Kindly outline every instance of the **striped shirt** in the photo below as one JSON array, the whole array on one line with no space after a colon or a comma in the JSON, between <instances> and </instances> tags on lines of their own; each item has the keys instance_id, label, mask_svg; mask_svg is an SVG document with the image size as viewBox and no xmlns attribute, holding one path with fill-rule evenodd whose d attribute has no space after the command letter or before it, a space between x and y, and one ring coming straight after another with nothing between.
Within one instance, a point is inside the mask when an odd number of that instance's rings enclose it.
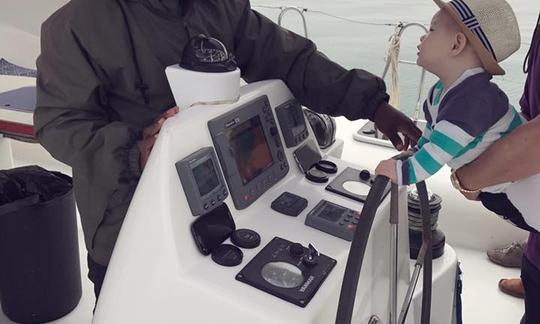
<instances>
[{"instance_id":1,"label":"striped shirt","mask_svg":"<svg viewBox=\"0 0 540 324\"><path fill-rule=\"evenodd\" d=\"M509 103L507 96L496 85L489 80L493 77L481 68L475 68L465 71L445 92L441 81L437 82L432 88L423 108L427 123L422 135L417 144L417 151L408 159L397 163L397 174L398 184L403 185L413 184L424 180L438 171L444 165L448 165L452 168L456 169L474 160L494 142L504 136L523 123L521 116ZM482 189L489 192L501 192L507 184L503 184Z\"/></svg>"}]
</instances>

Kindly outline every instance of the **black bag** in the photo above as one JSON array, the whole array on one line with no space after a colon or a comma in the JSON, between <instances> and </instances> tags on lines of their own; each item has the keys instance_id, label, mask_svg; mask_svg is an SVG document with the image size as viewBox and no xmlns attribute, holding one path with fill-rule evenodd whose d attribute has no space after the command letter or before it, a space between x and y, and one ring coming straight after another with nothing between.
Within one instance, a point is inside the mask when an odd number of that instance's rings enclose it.
<instances>
[{"instance_id":1,"label":"black bag","mask_svg":"<svg viewBox=\"0 0 540 324\"><path fill-rule=\"evenodd\" d=\"M21 323L38 323L47 322L60 318L73 310L77 306L82 294L76 211L71 178L58 172L51 172L36 166L31 166L0 171L0 301L4 314L13 321Z\"/></svg>"},{"instance_id":2,"label":"black bag","mask_svg":"<svg viewBox=\"0 0 540 324\"><path fill-rule=\"evenodd\" d=\"M54 198L62 195L69 191L72 187L71 178L61 173L48 171L38 166L27 166L6 170L0 170L0 206L15 202L19 200L27 198L31 196L37 195L40 202L48 201Z\"/></svg>"}]
</instances>

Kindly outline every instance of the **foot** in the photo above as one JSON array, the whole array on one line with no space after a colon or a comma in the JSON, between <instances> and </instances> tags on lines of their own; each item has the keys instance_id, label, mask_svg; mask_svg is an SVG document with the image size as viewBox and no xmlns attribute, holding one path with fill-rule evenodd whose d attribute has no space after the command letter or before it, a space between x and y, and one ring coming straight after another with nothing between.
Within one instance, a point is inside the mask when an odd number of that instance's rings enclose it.
<instances>
[{"instance_id":1,"label":"foot","mask_svg":"<svg viewBox=\"0 0 540 324\"><path fill-rule=\"evenodd\" d=\"M487 255L490 260L495 263L507 267L511 267L520 268L522 260L524 243L517 242L513 242L508 245L503 247L497 248L492 249L487 251Z\"/></svg>"},{"instance_id":2,"label":"foot","mask_svg":"<svg viewBox=\"0 0 540 324\"><path fill-rule=\"evenodd\" d=\"M500 290L505 293L512 296L519 298L524 298L524 290L521 279L519 278L513 278L511 279L501 279L498 284Z\"/></svg>"}]
</instances>

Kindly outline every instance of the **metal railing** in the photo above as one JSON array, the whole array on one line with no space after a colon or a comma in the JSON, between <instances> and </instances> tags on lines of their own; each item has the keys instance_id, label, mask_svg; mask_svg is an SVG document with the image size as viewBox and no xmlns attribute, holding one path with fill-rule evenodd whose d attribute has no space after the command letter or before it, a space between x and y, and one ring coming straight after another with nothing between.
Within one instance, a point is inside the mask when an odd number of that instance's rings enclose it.
<instances>
[{"instance_id":1,"label":"metal railing","mask_svg":"<svg viewBox=\"0 0 540 324\"><path fill-rule=\"evenodd\" d=\"M304 36L308 39L308 32L306 20L306 19L304 14L307 10L308 9L291 6L286 6L288 7L282 7L280 13L278 17L278 25L282 27L282 20L285 14L290 11L297 12L300 16L302 20L304 32Z\"/></svg>"},{"instance_id":2,"label":"metal railing","mask_svg":"<svg viewBox=\"0 0 540 324\"><path fill-rule=\"evenodd\" d=\"M422 92L425 80L425 75L426 71L423 67L421 71L420 79L418 87L417 99L415 108L415 112L414 121L418 120L418 116L420 111L420 109L422 102ZM417 27L422 29L426 34L428 31L427 27L420 23L412 22L414 23L399 23L396 29L395 35L401 38L401 37L406 30L411 27ZM383 80L385 78L387 73L388 73L389 67L391 63L387 55L386 64L382 76ZM418 66L416 62L412 61L398 59L398 63L409 65Z\"/></svg>"},{"instance_id":3,"label":"metal railing","mask_svg":"<svg viewBox=\"0 0 540 324\"><path fill-rule=\"evenodd\" d=\"M421 109L422 101L422 93L425 81L426 70L422 67L421 70L420 79L418 85L417 99L416 101L413 119L415 123L417 123ZM396 27L393 37L395 36L401 38L405 31L411 27L417 27L421 29L426 33L428 32L427 27L420 23L415 22L411 23L399 23ZM361 140L362 134L374 134L375 139L382 139L383 135L379 133L374 124L375 123L370 123L368 127L364 126L355 134L354 138L357 140ZM390 54L389 52L385 60L386 62L385 67L381 76L383 80L388 73L391 63ZM418 66L416 62L407 60L398 59L398 64L404 64L409 65ZM388 140L388 146L392 146L392 145ZM393 73L397 73L397 71L393 71Z\"/></svg>"}]
</instances>

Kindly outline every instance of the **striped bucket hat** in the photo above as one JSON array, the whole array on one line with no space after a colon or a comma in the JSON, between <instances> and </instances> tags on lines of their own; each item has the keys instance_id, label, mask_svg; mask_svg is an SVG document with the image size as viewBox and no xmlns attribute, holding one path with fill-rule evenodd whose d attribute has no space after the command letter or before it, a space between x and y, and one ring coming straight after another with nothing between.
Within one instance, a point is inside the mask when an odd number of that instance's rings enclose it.
<instances>
[{"instance_id":1,"label":"striped bucket hat","mask_svg":"<svg viewBox=\"0 0 540 324\"><path fill-rule=\"evenodd\" d=\"M514 12L508 3L504 0L453 0L449 2L444 2L440 0L433 0L439 7L447 11L450 15L459 25L478 55L485 69L490 73L494 75L503 75L505 72L498 63L502 61L518 50L521 42L519 28Z\"/></svg>"}]
</instances>

